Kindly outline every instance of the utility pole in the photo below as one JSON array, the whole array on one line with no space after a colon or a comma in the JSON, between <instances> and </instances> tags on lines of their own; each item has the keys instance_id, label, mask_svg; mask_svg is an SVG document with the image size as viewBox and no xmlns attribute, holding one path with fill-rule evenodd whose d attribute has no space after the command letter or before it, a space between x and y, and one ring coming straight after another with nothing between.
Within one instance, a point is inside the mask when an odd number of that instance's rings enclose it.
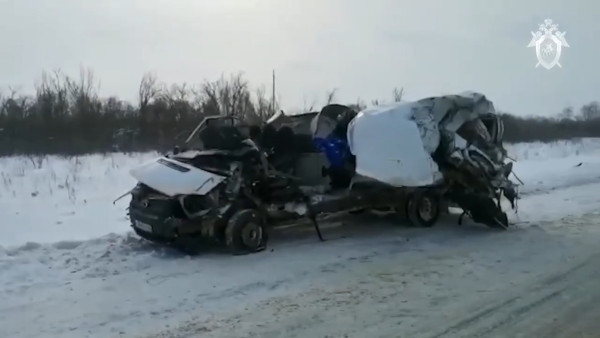
<instances>
[{"instance_id":1,"label":"utility pole","mask_svg":"<svg viewBox=\"0 0 600 338\"><path fill-rule=\"evenodd\" d=\"M275 114L275 72L273 68L272 75L272 94L271 109L271 113L272 115Z\"/></svg>"}]
</instances>

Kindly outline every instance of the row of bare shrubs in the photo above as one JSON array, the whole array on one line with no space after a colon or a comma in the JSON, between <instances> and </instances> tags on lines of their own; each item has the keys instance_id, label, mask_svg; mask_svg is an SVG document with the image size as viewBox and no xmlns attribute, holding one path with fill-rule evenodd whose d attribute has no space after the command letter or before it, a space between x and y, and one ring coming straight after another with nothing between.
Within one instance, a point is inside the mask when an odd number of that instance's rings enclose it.
<instances>
[{"instance_id":1,"label":"row of bare shrubs","mask_svg":"<svg viewBox=\"0 0 600 338\"><path fill-rule=\"evenodd\" d=\"M141 80L138 93L138 103L134 105L115 96L104 98L98 96L99 85L92 71L83 69L78 79L63 74L59 71L42 74L34 95L23 95L13 88L0 92L0 156L19 154L54 154L69 155L113 151L132 151L163 150L169 148L203 117L217 114L234 115L252 122L263 120L279 109L278 101L268 97L263 87L253 91L241 73L193 86L182 84L167 85L158 81L154 75L146 74ZM548 141L578 137L600 137L600 107L597 102L593 102L576 111L572 108L566 108L555 118L519 117L504 113L506 138L507 142ZM400 100L403 91L394 89L392 100ZM327 103L335 102L335 91L327 95ZM356 108L362 108L360 103L352 105Z\"/></svg>"}]
</instances>

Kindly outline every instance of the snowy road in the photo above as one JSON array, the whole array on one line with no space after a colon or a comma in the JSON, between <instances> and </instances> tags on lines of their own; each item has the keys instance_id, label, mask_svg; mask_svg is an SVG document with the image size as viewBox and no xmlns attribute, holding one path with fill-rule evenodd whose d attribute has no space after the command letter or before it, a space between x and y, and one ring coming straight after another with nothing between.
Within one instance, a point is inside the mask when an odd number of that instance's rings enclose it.
<instances>
[{"instance_id":1,"label":"snowy road","mask_svg":"<svg viewBox=\"0 0 600 338\"><path fill-rule=\"evenodd\" d=\"M371 238L361 244L372 247L353 257L346 257L334 263L314 264L320 278L314 280L310 288L280 297L276 296L238 310L208 317L201 315L161 334L148 337L232 337L583 337L598 335L600 312L600 288L597 281L600 276L600 228L600 214L589 214L526 225L506 232L498 232L474 226L459 227L448 225L422 232L406 230L402 240L388 232L388 240ZM576 199L600 186L556 192ZM546 195L546 202L553 196Z\"/></svg>"},{"instance_id":2,"label":"snowy road","mask_svg":"<svg viewBox=\"0 0 600 338\"><path fill-rule=\"evenodd\" d=\"M363 215L341 227L333 223L323 231L328 242L319 243L310 227L293 230L301 238L292 240L285 232L275 237L269 251L253 255L233 257L216 253L190 258L152 246L135 238L113 235L86 242L61 242L48 246L24 246L17 252L9 252L0 262L0 273L5 281L0 297L0 336L5 337L252 337L374 337L499 336L516 337L517 325L526 325L528 330L545 329L544 321L573 328L572 314L576 314L582 328L595 324L598 264L600 229L600 214L594 213L600 203L597 194L600 184L591 184L526 197L520 202L521 216L530 220L508 231L499 231L471 224L457 227L455 215L438 226L428 229L407 228L396 221ZM584 309L588 321L577 310Z\"/></svg>"},{"instance_id":3,"label":"snowy road","mask_svg":"<svg viewBox=\"0 0 600 338\"><path fill-rule=\"evenodd\" d=\"M598 337L600 330L600 288L598 282L600 275L600 252L580 261L575 261L573 265L564 266L553 275L519 287L517 292L513 292L508 299L501 297L485 309L475 312L449 329L433 337L462 337L469 336L516 337Z\"/></svg>"},{"instance_id":4,"label":"snowy road","mask_svg":"<svg viewBox=\"0 0 600 338\"><path fill-rule=\"evenodd\" d=\"M459 227L448 225L426 231L407 231L401 240L389 233L387 241L382 238L365 240L363 244L372 247L355 256L341 258L336 263L314 264L320 278L313 281L311 287L297 293L271 297L255 305L248 305L243 309L208 317L200 315L178 327L150 337L232 337L571 337L575 334L597 334L600 313L598 280L600 276L599 215L588 214L524 226L505 232L498 232L474 226Z\"/></svg>"},{"instance_id":5,"label":"snowy road","mask_svg":"<svg viewBox=\"0 0 600 338\"><path fill-rule=\"evenodd\" d=\"M426 229L411 228L396 219L363 215L322 226L327 242L319 243L310 225L275 233L266 252L243 257L211 252L193 258L153 245L130 234L122 205L112 206L109 202L132 185L125 169L137 164L150 154L48 160L42 168L32 168L28 159L0 159L3 188L0 192L0 230L7 235L0 238L0 337L59 337L63 338L104 337L415 337L569 337L577 332L598 333L600 254L600 140L590 140L578 143L514 145L511 153L522 161L516 163L516 171L525 182L518 216L508 214L517 225L505 232L471 224L457 227L455 215L435 227Z\"/></svg>"},{"instance_id":6,"label":"snowy road","mask_svg":"<svg viewBox=\"0 0 600 338\"><path fill-rule=\"evenodd\" d=\"M529 278L520 275L517 282L512 281L515 275L534 274L534 271L504 270L504 274L490 272L486 279L474 278L461 285L451 285L452 290L444 290L444 279L457 278L459 273L467 280L472 273L465 265L478 263L474 261L453 262L459 272L441 275L432 268L414 268L409 277L404 269L370 269L357 281L341 284L334 288L313 290L307 293L267 301L252 310L222 318L190 323L176 330L172 330L152 337L191 337L199 334L203 337L431 337L596 337L600 331L600 289L597 282L600 277L600 251L589 257L574 256L573 262L545 271L545 275ZM421 285L408 284L404 279L415 276L428 275L432 281ZM535 259L527 260L529 264L535 264ZM546 264L537 268L550 268ZM450 262L454 258L444 258Z\"/></svg>"}]
</instances>

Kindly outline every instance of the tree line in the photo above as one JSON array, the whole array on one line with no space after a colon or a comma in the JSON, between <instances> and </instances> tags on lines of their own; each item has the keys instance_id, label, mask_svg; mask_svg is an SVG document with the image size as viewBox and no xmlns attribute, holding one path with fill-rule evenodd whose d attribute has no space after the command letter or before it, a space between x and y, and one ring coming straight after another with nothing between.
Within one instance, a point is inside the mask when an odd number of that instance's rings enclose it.
<instances>
[{"instance_id":1,"label":"tree line","mask_svg":"<svg viewBox=\"0 0 600 338\"><path fill-rule=\"evenodd\" d=\"M142 77L138 90L138 102L134 105L115 96L101 98L98 94L99 85L92 70L82 69L77 79L56 71L43 73L33 95L25 95L10 87L0 93L0 156L20 154L49 154L72 155L97 152L163 150L171 148L178 140L182 140L203 117L214 115L232 115L253 123L263 121L279 109L279 103L262 88L253 90L241 73L193 86L186 84L176 84L168 85L160 82L149 72ZM600 137L600 103L592 102L576 110L569 106L554 118L519 117L502 112L505 125L505 138L506 142L548 141L581 137ZM403 91L394 89L392 99L397 101L402 98ZM335 102L335 90L327 94L327 103ZM356 109L364 108L364 104L360 102L349 105ZM313 111L313 107L306 107L305 111ZM375 99L372 104L380 103Z\"/></svg>"}]
</instances>

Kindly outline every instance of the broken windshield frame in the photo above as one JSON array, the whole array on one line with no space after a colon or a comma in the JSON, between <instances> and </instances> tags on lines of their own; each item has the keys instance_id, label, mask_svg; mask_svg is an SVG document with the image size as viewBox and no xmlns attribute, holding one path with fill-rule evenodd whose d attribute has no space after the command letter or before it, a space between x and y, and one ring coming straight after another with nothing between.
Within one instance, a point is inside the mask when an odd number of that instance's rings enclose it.
<instances>
[{"instance_id":1,"label":"broken windshield frame","mask_svg":"<svg viewBox=\"0 0 600 338\"><path fill-rule=\"evenodd\" d=\"M185 140L184 144L189 144L196 134L202 129L206 127L207 127L210 122L210 121L219 120L229 120L231 121L231 125L234 126L236 121L240 122L241 121L238 117L232 116L212 115L214 116L208 116L203 119L195 128L190 134L186 140Z\"/></svg>"}]
</instances>

